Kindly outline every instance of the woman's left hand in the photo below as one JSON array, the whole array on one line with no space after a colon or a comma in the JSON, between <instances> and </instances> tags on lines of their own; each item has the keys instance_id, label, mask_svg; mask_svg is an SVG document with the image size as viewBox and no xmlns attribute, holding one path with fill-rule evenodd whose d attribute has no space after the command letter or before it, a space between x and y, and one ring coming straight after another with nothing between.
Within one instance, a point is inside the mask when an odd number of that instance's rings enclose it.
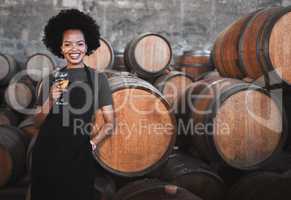
<instances>
[{"instance_id":1,"label":"woman's left hand","mask_svg":"<svg viewBox=\"0 0 291 200\"><path fill-rule=\"evenodd\" d=\"M97 134L96 136L91 139L91 142L95 144L96 146L106 138L107 138L107 137L112 135L114 130L114 124L111 123L107 123L103 125L101 129ZM93 131L96 130L95 126L93 126Z\"/></svg>"},{"instance_id":2,"label":"woman's left hand","mask_svg":"<svg viewBox=\"0 0 291 200\"><path fill-rule=\"evenodd\" d=\"M112 135L115 129L115 118L112 105L107 105L109 106L103 106L101 109L102 116L104 120L104 124L103 124L100 129L97 125L97 124L100 125L99 123L96 123L96 119L100 118L100 112L97 111L95 114L95 120L94 125L92 128L92 135L94 136L91 140L91 142L97 146L98 146L100 142L101 142L106 138Z\"/></svg>"}]
</instances>

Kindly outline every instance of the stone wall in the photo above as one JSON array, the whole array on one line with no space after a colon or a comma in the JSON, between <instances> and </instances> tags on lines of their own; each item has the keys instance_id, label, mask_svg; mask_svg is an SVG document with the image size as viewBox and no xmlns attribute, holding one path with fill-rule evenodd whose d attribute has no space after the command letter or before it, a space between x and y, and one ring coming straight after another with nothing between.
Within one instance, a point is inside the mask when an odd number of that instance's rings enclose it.
<instances>
[{"instance_id":1,"label":"stone wall","mask_svg":"<svg viewBox=\"0 0 291 200\"><path fill-rule=\"evenodd\" d=\"M128 41L138 34L146 32L156 32L161 34L169 39L172 45L175 54L179 54L186 50L195 50L210 49L217 35L236 19L241 16L260 8L278 5L291 5L291 0L0 0L0 44L1 48L0 52L13 55L20 63L24 63L27 58L32 54L38 52L48 53L41 41L43 28L47 20L53 15L57 14L59 10L66 8L77 8L88 13L95 18L98 23L101 27L101 35L113 44L114 49L122 51Z\"/></svg>"}]
</instances>

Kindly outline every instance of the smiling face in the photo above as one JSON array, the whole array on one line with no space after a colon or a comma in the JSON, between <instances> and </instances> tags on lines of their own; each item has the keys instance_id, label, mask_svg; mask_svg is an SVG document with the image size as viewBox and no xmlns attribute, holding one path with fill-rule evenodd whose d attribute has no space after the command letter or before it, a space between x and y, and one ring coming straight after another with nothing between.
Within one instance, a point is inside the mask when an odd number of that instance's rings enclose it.
<instances>
[{"instance_id":1,"label":"smiling face","mask_svg":"<svg viewBox=\"0 0 291 200\"><path fill-rule=\"evenodd\" d=\"M87 47L83 33L80 30L70 29L63 32L63 39L62 43L61 48L62 53L67 63L68 68L71 68L83 66L83 59L86 54L87 50Z\"/></svg>"}]
</instances>

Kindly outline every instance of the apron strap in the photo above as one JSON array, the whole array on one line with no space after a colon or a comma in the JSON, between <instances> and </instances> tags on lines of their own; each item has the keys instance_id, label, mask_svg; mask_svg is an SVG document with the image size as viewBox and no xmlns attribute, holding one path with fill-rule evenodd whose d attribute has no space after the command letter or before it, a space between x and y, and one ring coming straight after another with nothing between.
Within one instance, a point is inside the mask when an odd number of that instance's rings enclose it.
<instances>
[{"instance_id":1,"label":"apron strap","mask_svg":"<svg viewBox=\"0 0 291 200\"><path fill-rule=\"evenodd\" d=\"M94 87L93 78L95 81L95 77L92 77L92 75L89 70L89 67L85 65L84 67L86 72L87 78L88 81L93 93L95 92Z\"/></svg>"},{"instance_id":2,"label":"apron strap","mask_svg":"<svg viewBox=\"0 0 291 200\"><path fill-rule=\"evenodd\" d=\"M95 73L91 73L88 66L86 64L84 67L87 75L87 79L91 88L93 96L93 109L92 113L94 117L95 116L95 112L98 108L99 107L98 104L98 89L97 91L95 87L96 85L96 78ZM98 82L98 77L97 80Z\"/></svg>"}]
</instances>

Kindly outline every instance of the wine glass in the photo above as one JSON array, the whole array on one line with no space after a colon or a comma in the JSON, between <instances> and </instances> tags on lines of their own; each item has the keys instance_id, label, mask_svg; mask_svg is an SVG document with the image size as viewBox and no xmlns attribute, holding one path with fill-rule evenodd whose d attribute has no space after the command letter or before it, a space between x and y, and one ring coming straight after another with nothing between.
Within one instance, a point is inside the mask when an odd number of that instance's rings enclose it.
<instances>
[{"instance_id":1,"label":"wine glass","mask_svg":"<svg viewBox=\"0 0 291 200\"><path fill-rule=\"evenodd\" d=\"M67 71L63 71L57 70L55 74L54 75L54 82L57 83L58 83L58 87L62 89L66 89L68 87L69 81L68 77L68 73ZM60 98L56 100L56 105L66 105L68 102L65 101L64 94L62 94ZM63 91L66 92L66 90Z\"/></svg>"}]
</instances>

